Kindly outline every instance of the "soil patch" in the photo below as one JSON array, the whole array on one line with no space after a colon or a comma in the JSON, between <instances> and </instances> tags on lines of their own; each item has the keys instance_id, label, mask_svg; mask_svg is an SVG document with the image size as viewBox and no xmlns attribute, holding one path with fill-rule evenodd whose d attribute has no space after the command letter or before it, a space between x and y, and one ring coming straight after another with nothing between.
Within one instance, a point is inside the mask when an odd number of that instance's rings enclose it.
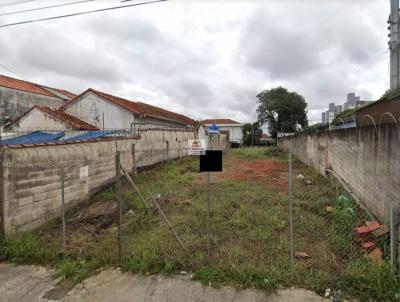
<instances>
[{"instance_id":1,"label":"soil patch","mask_svg":"<svg viewBox=\"0 0 400 302\"><path fill-rule=\"evenodd\" d=\"M284 164L271 159L265 159L251 160L241 159L233 155L227 155L223 172L219 174L219 177L227 179L231 179L245 181L255 181L265 183L271 185L276 190L280 192L286 192L288 188L287 181L287 165Z\"/></svg>"}]
</instances>

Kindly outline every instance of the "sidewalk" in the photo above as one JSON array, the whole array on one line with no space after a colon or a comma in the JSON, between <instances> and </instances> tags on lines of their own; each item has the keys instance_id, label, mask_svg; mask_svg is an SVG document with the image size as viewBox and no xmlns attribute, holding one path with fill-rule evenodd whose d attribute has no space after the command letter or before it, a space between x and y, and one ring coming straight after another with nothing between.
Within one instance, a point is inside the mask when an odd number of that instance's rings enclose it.
<instances>
[{"instance_id":1,"label":"sidewalk","mask_svg":"<svg viewBox=\"0 0 400 302\"><path fill-rule=\"evenodd\" d=\"M225 301L238 302L242 301L251 302L281 302L285 301L302 302L309 301L313 302L330 301L320 297L312 292L300 289L294 289L280 290L276 295L266 296L262 291L252 290L236 290L230 287L217 289L205 286L198 282L192 281L187 276L167 277L157 275L148 277L121 272L115 269L106 269L77 285L68 292L64 293L56 288L57 280L52 277L54 271L42 267L30 266L18 266L2 263L0 267L0 301L53 301L58 297L62 301L105 301L120 302L124 301L141 302L193 302L206 301L214 302Z\"/></svg>"}]
</instances>

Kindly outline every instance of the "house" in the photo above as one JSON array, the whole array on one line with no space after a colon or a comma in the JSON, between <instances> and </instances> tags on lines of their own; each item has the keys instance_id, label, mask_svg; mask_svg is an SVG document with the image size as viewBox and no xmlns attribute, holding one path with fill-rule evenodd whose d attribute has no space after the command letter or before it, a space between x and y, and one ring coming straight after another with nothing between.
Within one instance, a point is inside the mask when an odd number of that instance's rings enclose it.
<instances>
[{"instance_id":1,"label":"house","mask_svg":"<svg viewBox=\"0 0 400 302\"><path fill-rule=\"evenodd\" d=\"M88 123L66 113L62 111L53 108L42 106L38 106L36 105L31 108L18 117L14 120L6 125L6 130L13 132L26 131L26 132L39 130L56 131L83 130L98 130L96 127Z\"/></svg>"},{"instance_id":2,"label":"house","mask_svg":"<svg viewBox=\"0 0 400 302\"><path fill-rule=\"evenodd\" d=\"M75 97L75 94L61 89L53 88L5 76L0 74L0 124L3 124L16 118L35 105L53 108L58 108L64 105L66 102Z\"/></svg>"},{"instance_id":3,"label":"house","mask_svg":"<svg viewBox=\"0 0 400 302\"><path fill-rule=\"evenodd\" d=\"M125 99L90 88L85 91L68 102L59 109L101 129L133 129L133 127L162 128L193 128L195 121L183 115L154 106L145 103L132 101Z\"/></svg>"},{"instance_id":4,"label":"house","mask_svg":"<svg viewBox=\"0 0 400 302\"><path fill-rule=\"evenodd\" d=\"M262 133L260 140L260 144L263 145L267 145L274 144L274 139L271 138L268 134L264 133Z\"/></svg>"},{"instance_id":5,"label":"house","mask_svg":"<svg viewBox=\"0 0 400 302\"><path fill-rule=\"evenodd\" d=\"M207 127L214 124L218 126L220 128L220 132L227 135L228 138L231 145L234 144L241 145L243 141L243 135L242 128L243 124L240 123L231 119L207 119L200 122Z\"/></svg>"}]
</instances>

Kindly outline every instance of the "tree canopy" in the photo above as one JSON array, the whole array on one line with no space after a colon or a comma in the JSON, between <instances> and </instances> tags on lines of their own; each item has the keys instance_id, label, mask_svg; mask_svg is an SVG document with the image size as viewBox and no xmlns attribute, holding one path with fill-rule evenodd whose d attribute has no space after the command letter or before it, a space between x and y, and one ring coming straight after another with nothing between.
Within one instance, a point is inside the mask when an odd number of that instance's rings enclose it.
<instances>
[{"instance_id":1,"label":"tree canopy","mask_svg":"<svg viewBox=\"0 0 400 302\"><path fill-rule=\"evenodd\" d=\"M243 144L248 146L252 146L259 145L262 134L262 131L261 126L258 121L253 123L248 123L244 124L242 129L243 133Z\"/></svg>"},{"instance_id":2,"label":"tree canopy","mask_svg":"<svg viewBox=\"0 0 400 302\"><path fill-rule=\"evenodd\" d=\"M303 96L295 92L290 92L285 87L278 87L261 91L257 96L257 102L258 106L257 111L258 115L258 119L261 124L267 122L272 137L276 139L277 132L295 132L299 125L304 129L308 124L306 109L307 105Z\"/></svg>"}]
</instances>

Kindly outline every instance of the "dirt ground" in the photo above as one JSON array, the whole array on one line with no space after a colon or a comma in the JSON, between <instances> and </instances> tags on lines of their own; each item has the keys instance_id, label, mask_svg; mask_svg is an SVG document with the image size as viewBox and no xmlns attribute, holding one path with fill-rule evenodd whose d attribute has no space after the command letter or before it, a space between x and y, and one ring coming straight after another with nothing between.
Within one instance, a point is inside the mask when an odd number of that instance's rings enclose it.
<instances>
[{"instance_id":1,"label":"dirt ground","mask_svg":"<svg viewBox=\"0 0 400 302\"><path fill-rule=\"evenodd\" d=\"M270 158L253 160L243 159L233 154L226 154L224 162L224 171L218 177L225 179L231 179L243 181L254 181L264 183L270 185L279 192L287 192L288 187L287 174L287 165Z\"/></svg>"}]
</instances>

